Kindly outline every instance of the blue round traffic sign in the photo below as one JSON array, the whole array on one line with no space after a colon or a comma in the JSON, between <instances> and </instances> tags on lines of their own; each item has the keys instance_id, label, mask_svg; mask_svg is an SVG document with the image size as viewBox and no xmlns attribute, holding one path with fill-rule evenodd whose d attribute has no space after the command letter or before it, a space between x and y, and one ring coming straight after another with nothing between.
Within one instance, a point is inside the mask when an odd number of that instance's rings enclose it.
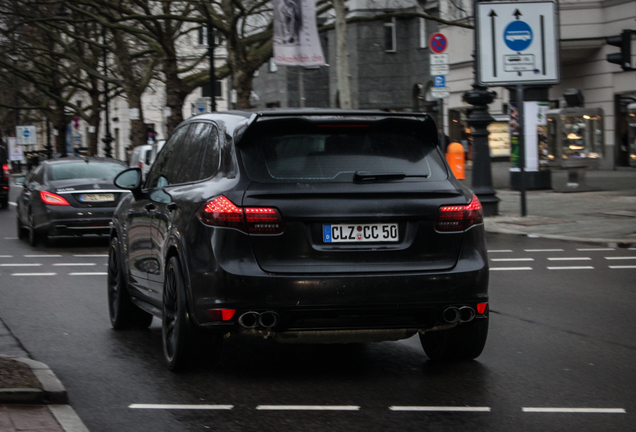
<instances>
[{"instance_id":1,"label":"blue round traffic sign","mask_svg":"<svg viewBox=\"0 0 636 432\"><path fill-rule=\"evenodd\" d=\"M514 20L505 29L503 34L505 43L510 49L516 52L522 51L528 48L532 42L533 38L532 28L525 22L520 20Z\"/></svg>"},{"instance_id":2,"label":"blue round traffic sign","mask_svg":"<svg viewBox=\"0 0 636 432\"><path fill-rule=\"evenodd\" d=\"M430 36L429 41L429 45L431 49L434 53L442 53L447 48L448 44L446 37L440 33L435 33Z\"/></svg>"},{"instance_id":3,"label":"blue round traffic sign","mask_svg":"<svg viewBox=\"0 0 636 432\"><path fill-rule=\"evenodd\" d=\"M23 135L26 139L27 138L30 136L30 131L28 129L24 129L23 131Z\"/></svg>"}]
</instances>

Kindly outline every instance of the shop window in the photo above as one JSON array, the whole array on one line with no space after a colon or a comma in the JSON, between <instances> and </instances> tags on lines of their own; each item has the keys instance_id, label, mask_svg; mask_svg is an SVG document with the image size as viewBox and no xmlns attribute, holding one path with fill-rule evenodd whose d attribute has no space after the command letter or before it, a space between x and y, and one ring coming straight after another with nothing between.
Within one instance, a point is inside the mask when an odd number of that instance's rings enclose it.
<instances>
[{"instance_id":1,"label":"shop window","mask_svg":"<svg viewBox=\"0 0 636 432\"><path fill-rule=\"evenodd\" d=\"M419 21L419 48L427 48L428 46L428 42L426 28L426 20L420 16Z\"/></svg>"},{"instance_id":2,"label":"shop window","mask_svg":"<svg viewBox=\"0 0 636 432\"><path fill-rule=\"evenodd\" d=\"M396 52L397 50L396 23L396 19L397 18L393 17L384 22L385 38L385 52Z\"/></svg>"}]
</instances>

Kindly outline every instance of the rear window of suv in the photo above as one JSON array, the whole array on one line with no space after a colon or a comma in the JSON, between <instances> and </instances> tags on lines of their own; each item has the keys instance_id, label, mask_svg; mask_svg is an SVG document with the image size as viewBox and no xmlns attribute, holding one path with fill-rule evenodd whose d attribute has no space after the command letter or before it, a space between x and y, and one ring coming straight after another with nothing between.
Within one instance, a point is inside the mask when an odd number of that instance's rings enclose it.
<instances>
[{"instance_id":1,"label":"rear window of suv","mask_svg":"<svg viewBox=\"0 0 636 432\"><path fill-rule=\"evenodd\" d=\"M447 178L442 160L421 122L390 119L378 122L322 123L295 120L291 121L270 121L245 136L239 147L248 176L255 181L264 182L332 181L339 182L352 181L356 172L366 175L373 174L403 174L405 179L436 180Z\"/></svg>"}]
</instances>

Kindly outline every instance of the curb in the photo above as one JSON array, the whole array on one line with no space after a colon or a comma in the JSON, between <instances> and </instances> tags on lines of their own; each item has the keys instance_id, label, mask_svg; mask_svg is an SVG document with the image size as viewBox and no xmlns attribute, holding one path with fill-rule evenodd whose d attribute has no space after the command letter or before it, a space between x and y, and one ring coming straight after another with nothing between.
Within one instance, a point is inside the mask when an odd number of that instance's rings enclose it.
<instances>
[{"instance_id":1,"label":"curb","mask_svg":"<svg viewBox=\"0 0 636 432\"><path fill-rule=\"evenodd\" d=\"M34 374L41 384L42 389L25 388L5 389L0 389L0 403L39 404L49 403L54 404L68 404L68 397L66 389L50 368L43 363L28 359L14 356L0 355L1 358L9 359L23 363L30 367Z\"/></svg>"},{"instance_id":2,"label":"curb","mask_svg":"<svg viewBox=\"0 0 636 432\"><path fill-rule=\"evenodd\" d=\"M550 234L537 232L526 232L507 227L503 227L497 222L493 221L489 221L486 219L484 224L486 233L487 232L499 234L516 235L565 241L570 242L575 242L595 244L602 244L608 247L629 247L636 244L636 239L614 238L598 238L580 237L569 235Z\"/></svg>"}]
</instances>

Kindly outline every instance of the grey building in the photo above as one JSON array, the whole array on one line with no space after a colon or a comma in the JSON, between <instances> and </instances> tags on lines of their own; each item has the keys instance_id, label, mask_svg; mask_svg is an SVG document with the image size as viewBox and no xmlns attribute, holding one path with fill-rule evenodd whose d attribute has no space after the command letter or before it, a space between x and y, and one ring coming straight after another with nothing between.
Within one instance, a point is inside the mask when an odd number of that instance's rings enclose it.
<instances>
[{"instance_id":1,"label":"grey building","mask_svg":"<svg viewBox=\"0 0 636 432\"><path fill-rule=\"evenodd\" d=\"M426 101L426 90L432 86L429 70L429 56L428 39L437 29L436 23L419 17L386 17L371 21L349 23L347 28L350 83L354 109L376 109L400 111L435 111L437 101ZM256 107L278 106L283 107L339 107L336 70L336 39L334 29L321 34L322 47L329 65L313 69L297 67L276 66L272 63L262 66L254 80L254 91L258 99L253 101ZM436 7L425 10L412 2L396 4L409 7L393 8L367 8L368 2L362 8L354 9L362 2L349 2L349 17L381 16L389 12L424 12L435 15Z\"/></svg>"}]
</instances>

